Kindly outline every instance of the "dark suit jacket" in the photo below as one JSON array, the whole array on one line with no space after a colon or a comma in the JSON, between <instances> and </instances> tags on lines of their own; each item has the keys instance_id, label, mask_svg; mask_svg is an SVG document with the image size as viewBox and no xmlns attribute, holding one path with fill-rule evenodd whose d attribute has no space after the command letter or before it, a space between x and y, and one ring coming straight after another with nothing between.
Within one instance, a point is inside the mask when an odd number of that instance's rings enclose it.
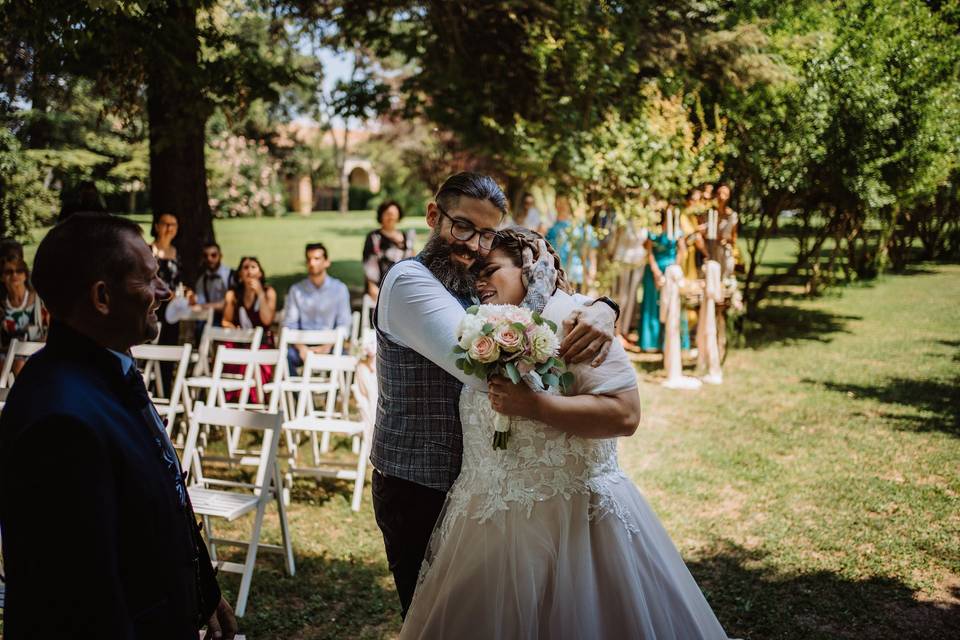
<instances>
[{"instance_id":1,"label":"dark suit jacket","mask_svg":"<svg viewBox=\"0 0 960 640\"><path fill-rule=\"evenodd\" d=\"M178 464L163 455L169 442L152 422L142 395L138 396L124 378L120 360L112 353L62 324L53 324L47 346L27 362L10 393L0 419L0 509L6 589L4 632L6 638L196 639L200 623L211 615L221 595L183 484L177 481Z\"/></svg>"}]
</instances>

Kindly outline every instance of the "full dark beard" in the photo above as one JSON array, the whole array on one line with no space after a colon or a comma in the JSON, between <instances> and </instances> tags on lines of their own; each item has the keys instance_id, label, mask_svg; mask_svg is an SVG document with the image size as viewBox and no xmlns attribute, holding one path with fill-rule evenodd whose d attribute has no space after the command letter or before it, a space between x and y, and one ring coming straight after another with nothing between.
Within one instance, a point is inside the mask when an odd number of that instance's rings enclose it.
<instances>
[{"instance_id":1,"label":"full dark beard","mask_svg":"<svg viewBox=\"0 0 960 640\"><path fill-rule=\"evenodd\" d=\"M444 286L455 295L464 296L472 296L475 292L475 275L472 270L451 260L451 255L455 253L477 259L477 255L468 248L462 245L451 245L438 235L432 235L420 253L420 257L423 263Z\"/></svg>"}]
</instances>

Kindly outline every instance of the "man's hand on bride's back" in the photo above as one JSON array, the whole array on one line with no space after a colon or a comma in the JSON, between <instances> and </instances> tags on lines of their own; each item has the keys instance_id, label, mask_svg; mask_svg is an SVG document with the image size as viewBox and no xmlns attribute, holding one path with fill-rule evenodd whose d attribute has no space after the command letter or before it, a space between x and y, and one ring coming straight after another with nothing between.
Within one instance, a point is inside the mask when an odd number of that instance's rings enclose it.
<instances>
[{"instance_id":1,"label":"man's hand on bride's back","mask_svg":"<svg viewBox=\"0 0 960 640\"><path fill-rule=\"evenodd\" d=\"M595 368L604 362L611 347L614 338L615 312L607 304L593 304L576 309L563 323L565 336L561 343L559 355L568 365L589 362Z\"/></svg>"}]
</instances>

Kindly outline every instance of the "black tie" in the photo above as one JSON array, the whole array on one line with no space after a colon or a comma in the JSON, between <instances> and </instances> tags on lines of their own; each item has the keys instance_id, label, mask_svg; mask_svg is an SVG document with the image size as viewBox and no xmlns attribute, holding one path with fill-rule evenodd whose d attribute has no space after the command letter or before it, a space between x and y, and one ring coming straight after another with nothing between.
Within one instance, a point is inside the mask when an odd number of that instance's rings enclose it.
<instances>
[{"instance_id":1,"label":"black tie","mask_svg":"<svg viewBox=\"0 0 960 640\"><path fill-rule=\"evenodd\" d=\"M184 485L176 452L163 426L162 420L156 410L144 384L142 374L135 366L131 366L125 376L126 388L130 395L129 399L147 423L150 429L163 465L174 481L175 490L180 508L186 504L186 490Z\"/></svg>"}]
</instances>

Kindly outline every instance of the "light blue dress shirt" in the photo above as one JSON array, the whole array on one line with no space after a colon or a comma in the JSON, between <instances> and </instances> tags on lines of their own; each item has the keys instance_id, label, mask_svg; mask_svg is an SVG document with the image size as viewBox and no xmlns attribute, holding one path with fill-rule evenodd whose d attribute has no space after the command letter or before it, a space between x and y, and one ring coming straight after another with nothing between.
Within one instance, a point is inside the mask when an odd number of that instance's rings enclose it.
<instances>
[{"instance_id":1,"label":"light blue dress shirt","mask_svg":"<svg viewBox=\"0 0 960 640\"><path fill-rule=\"evenodd\" d=\"M287 328L305 330L324 330L342 327L349 333L352 323L349 290L342 281L327 275L320 287L316 286L307 278L293 285L286 296L283 325Z\"/></svg>"}]
</instances>

